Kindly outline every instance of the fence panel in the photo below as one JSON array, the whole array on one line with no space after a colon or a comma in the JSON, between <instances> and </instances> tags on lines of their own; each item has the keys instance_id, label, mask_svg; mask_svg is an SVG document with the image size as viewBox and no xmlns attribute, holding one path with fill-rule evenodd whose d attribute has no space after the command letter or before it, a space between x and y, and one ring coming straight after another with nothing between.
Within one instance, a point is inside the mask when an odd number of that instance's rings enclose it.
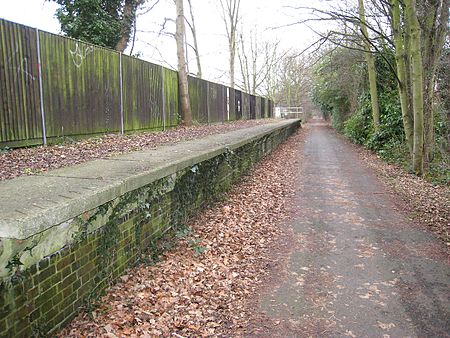
<instances>
[{"instance_id":1,"label":"fence panel","mask_svg":"<svg viewBox=\"0 0 450 338\"><path fill-rule=\"evenodd\" d=\"M173 127L177 125L180 119L179 110L179 101L178 78L178 72L165 68L163 74L164 80L164 95L165 99L164 102L165 118L166 120L165 125L168 127Z\"/></svg>"},{"instance_id":2,"label":"fence panel","mask_svg":"<svg viewBox=\"0 0 450 338\"><path fill-rule=\"evenodd\" d=\"M197 78L189 76L188 78L189 94L191 109L194 121L201 123L208 123L208 107L207 88L208 86L207 81Z\"/></svg>"},{"instance_id":3,"label":"fence panel","mask_svg":"<svg viewBox=\"0 0 450 338\"><path fill-rule=\"evenodd\" d=\"M120 93L119 70L119 54L103 48L71 39L44 32L40 32L43 85L43 97L46 116L47 136L55 137L92 134L110 132L116 132L120 130Z\"/></svg>"},{"instance_id":4,"label":"fence panel","mask_svg":"<svg viewBox=\"0 0 450 338\"><path fill-rule=\"evenodd\" d=\"M255 113L256 119L260 119L262 117L261 110L261 97L257 96L255 98L256 102L255 107Z\"/></svg>"},{"instance_id":5,"label":"fence panel","mask_svg":"<svg viewBox=\"0 0 450 338\"><path fill-rule=\"evenodd\" d=\"M227 89L228 93L228 120L232 121L237 119L236 109L235 90L233 89L228 87Z\"/></svg>"},{"instance_id":6,"label":"fence panel","mask_svg":"<svg viewBox=\"0 0 450 338\"><path fill-rule=\"evenodd\" d=\"M136 58L122 55L123 91L124 131L148 129L159 129L163 127L163 116L162 103L163 99L162 82L162 67Z\"/></svg>"},{"instance_id":7,"label":"fence panel","mask_svg":"<svg viewBox=\"0 0 450 338\"><path fill-rule=\"evenodd\" d=\"M224 122L226 115L226 87L222 85L214 83L209 83L209 115L211 123L220 122Z\"/></svg>"},{"instance_id":8,"label":"fence panel","mask_svg":"<svg viewBox=\"0 0 450 338\"><path fill-rule=\"evenodd\" d=\"M0 19L0 143L24 145L42 143L42 124L39 93L39 76L36 35L35 29Z\"/></svg>"},{"instance_id":9,"label":"fence panel","mask_svg":"<svg viewBox=\"0 0 450 338\"><path fill-rule=\"evenodd\" d=\"M244 92L242 92L242 119L250 119L250 94L248 94Z\"/></svg>"},{"instance_id":10,"label":"fence panel","mask_svg":"<svg viewBox=\"0 0 450 338\"><path fill-rule=\"evenodd\" d=\"M120 54L114 51L72 39L45 32L0 19L0 145L22 145L43 143L43 125L46 125L47 137L52 138L68 136L89 135L108 132L118 132L121 128L122 116L124 130L128 131L176 126L180 120L178 77L178 72L148 62ZM218 84L189 76L189 95L194 120L200 123L225 121L273 116L273 102ZM40 94L40 83L38 60L39 54L41 60L42 98ZM41 103L45 111L45 121L42 121ZM38 50L38 39L41 45Z\"/></svg>"},{"instance_id":11,"label":"fence panel","mask_svg":"<svg viewBox=\"0 0 450 338\"><path fill-rule=\"evenodd\" d=\"M267 100L265 98L261 97L260 96L261 104L261 118L265 118L267 117L266 115L267 109L266 111L267 105L266 107L267 103Z\"/></svg>"},{"instance_id":12,"label":"fence panel","mask_svg":"<svg viewBox=\"0 0 450 338\"><path fill-rule=\"evenodd\" d=\"M255 119L256 117L256 99L254 95L249 95L250 105L250 119Z\"/></svg>"},{"instance_id":13,"label":"fence panel","mask_svg":"<svg viewBox=\"0 0 450 338\"><path fill-rule=\"evenodd\" d=\"M236 120L239 120L243 118L242 111L242 92L238 90L235 89L234 91L235 95L235 108Z\"/></svg>"}]
</instances>

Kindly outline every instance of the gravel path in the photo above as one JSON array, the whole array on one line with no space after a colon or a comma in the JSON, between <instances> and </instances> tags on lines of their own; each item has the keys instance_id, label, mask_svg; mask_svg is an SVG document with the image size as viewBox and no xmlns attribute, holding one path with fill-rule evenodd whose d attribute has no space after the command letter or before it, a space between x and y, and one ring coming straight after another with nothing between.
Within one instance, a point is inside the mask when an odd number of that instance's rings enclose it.
<instances>
[{"instance_id":1,"label":"gravel path","mask_svg":"<svg viewBox=\"0 0 450 338\"><path fill-rule=\"evenodd\" d=\"M303 172L302 179L296 183L296 194L287 210L291 214L286 230L291 232L290 252L284 254L286 258L282 271L274 270L275 279L263 285L255 305L255 316L245 335L267 337L449 337L450 327L450 262L446 245L427 228L413 223L398 208L395 199L377 178L372 171L365 167L351 145L345 142L323 124L313 124L305 140L304 161L297 169Z\"/></svg>"},{"instance_id":2,"label":"gravel path","mask_svg":"<svg viewBox=\"0 0 450 338\"><path fill-rule=\"evenodd\" d=\"M223 124L199 125L187 128L179 127L162 132L148 132L130 135L110 134L104 136L91 138L72 143L67 143L60 145L41 146L35 147L14 149L5 151L0 149L0 180L11 179L15 177L22 176L85 162L91 160L159 146L165 144L173 144L182 141L249 127L269 123L274 120L266 119L228 122Z\"/></svg>"}]
</instances>

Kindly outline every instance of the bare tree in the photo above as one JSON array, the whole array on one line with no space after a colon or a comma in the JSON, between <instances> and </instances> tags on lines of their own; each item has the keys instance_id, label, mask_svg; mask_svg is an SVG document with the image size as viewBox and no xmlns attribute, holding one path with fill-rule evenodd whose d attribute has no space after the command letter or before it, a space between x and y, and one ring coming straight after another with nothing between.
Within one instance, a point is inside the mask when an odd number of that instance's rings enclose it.
<instances>
[{"instance_id":1,"label":"bare tree","mask_svg":"<svg viewBox=\"0 0 450 338\"><path fill-rule=\"evenodd\" d=\"M446 36L448 34L449 0L406 0L402 2L395 0L390 1L392 9L390 14L396 53L397 72L399 81L399 93L406 136L410 150L412 150L413 170L420 176L432 159L432 151L434 144L434 110L433 106L437 68Z\"/></svg>"},{"instance_id":2,"label":"bare tree","mask_svg":"<svg viewBox=\"0 0 450 338\"><path fill-rule=\"evenodd\" d=\"M284 55L280 61L276 64L275 82L273 85L273 98L277 105L284 106L292 106L309 108L308 111L311 110L312 105L309 98L309 94L312 84L312 69L310 60L306 57L302 55L297 55L294 53L289 53L291 54Z\"/></svg>"},{"instance_id":3,"label":"bare tree","mask_svg":"<svg viewBox=\"0 0 450 338\"><path fill-rule=\"evenodd\" d=\"M185 37L185 20L183 6L183 0L175 0L176 8L176 30L175 37L177 48L178 71L179 79L179 88L181 108L181 124L187 126L192 126L192 115L189 98L188 87L187 71L186 66L185 49L185 45L184 41Z\"/></svg>"},{"instance_id":4,"label":"bare tree","mask_svg":"<svg viewBox=\"0 0 450 338\"><path fill-rule=\"evenodd\" d=\"M129 13L128 15L133 15L133 21L132 26L128 30L126 27L122 27L122 32L123 34L117 48L122 48L122 52L127 48L129 41L124 41L124 35L128 35L131 40L131 46L129 54L133 56L137 56L140 54L134 55L133 53L136 41L137 29L137 17L140 15L146 14L153 10L160 1L161 0L155 0L148 5L149 6L144 7L146 0L138 0L134 12ZM137 13L138 9L142 9L141 13ZM132 32L132 37L130 36ZM129 8L130 10L130 5Z\"/></svg>"},{"instance_id":5,"label":"bare tree","mask_svg":"<svg viewBox=\"0 0 450 338\"><path fill-rule=\"evenodd\" d=\"M310 9L310 17L292 24L307 23L314 21L337 21L349 26L350 32L330 30L325 34L310 28L321 37L316 43L320 45L325 41L330 41L339 46L378 54L386 63L397 79L406 140L411 153L413 169L416 174L422 175L432 158L434 143L434 111L433 107L436 72L446 35L448 34L449 0L371 0L371 13L365 17L364 22L355 10L346 3L338 3L337 7L331 7L327 10L308 7L295 7L299 9ZM386 46L395 50L395 64L389 60L383 50ZM367 27L368 34L363 34L363 41L357 41L356 27ZM365 43L370 43L371 51L367 50Z\"/></svg>"},{"instance_id":6,"label":"bare tree","mask_svg":"<svg viewBox=\"0 0 450 338\"><path fill-rule=\"evenodd\" d=\"M237 51L241 73L242 84L240 87L246 91L254 95L258 92L261 92L261 88L265 85L266 89L271 75L274 71L277 63L281 58L278 54L278 48L279 42L277 41L273 43L268 41L260 42L258 39L258 35L256 33L250 33L249 40L248 42L243 33L239 33L239 38Z\"/></svg>"},{"instance_id":7,"label":"bare tree","mask_svg":"<svg viewBox=\"0 0 450 338\"><path fill-rule=\"evenodd\" d=\"M123 6L123 10L121 22L121 32L120 39L115 46L115 50L122 52L124 52L128 45L131 39L134 46L135 35L136 33L136 24L137 12L139 8L143 6L147 0L125 0ZM160 0L156 0L151 3L149 7L144 10L144 13L148 13L158 4Z\"/></svg>"},{"instance_id":8,"label":"bare tree","mask_svg":"<svg viewBox=\"0 0 450 338\"><path fill-rule=\"evenodd\" d=\"M229 65L230 87L234 88L235 84L235 62L237 39L237 28L239 20L240 0L220 0L221 7L222 11L222 17L225 24L226 32L228 41L229 55Z\"/></svg>"},{"instance_id":9,"label":"bare tree","mask_svg":"<svg viewBox=\"0 0 450 338\"><path fill-rule=\"evenodd\" d=\"M191 22L188 21L190 20L186 20L187 23L191 31L193 38L193 49L195 53L196 57L197 69L197 75L200 79L202 77L202 73L198 43L197 36L197 31L196 29L194 16L192 3L191 0L188 0L190 15Z\"/></svg>"}]
</instances>

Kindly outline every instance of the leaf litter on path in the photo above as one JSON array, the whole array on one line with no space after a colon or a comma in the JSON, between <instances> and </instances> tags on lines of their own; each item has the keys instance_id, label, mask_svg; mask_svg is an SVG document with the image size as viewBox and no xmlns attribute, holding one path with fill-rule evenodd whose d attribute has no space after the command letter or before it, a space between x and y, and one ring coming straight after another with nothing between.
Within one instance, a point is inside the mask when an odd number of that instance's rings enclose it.
<instances>
[{"instance_id":1,"label":"leaf litter on path","mask_svg":"<svg viewBox=\"0 0 450 338\"><path fill-rule=\"evenodd\" d=\"M253 312L248 306L250 298L268 275L273 259L272 252L284 230L278 225L286 217L285 208L286 198L294 193L292 180L297 173L293 172L298 159L298 144L303 138L301 129L271 154L266 157L234 186L223 201L201 212L187 225L192 231L185 237L181 237L170 250L165 252L155 265L143 264L128 271L100 300L94 316L83 311L58 335L62 337L103 336L152 337L156 336L175 337L228 336L242 333Z\"/></svg>"},{"instance_id":2,"label":"leaf litter on path","mask_svg":"<svg viewBox=\"0 0 450 338\"><path fill-rule=\"evenodd\" d=\"M207 136L255 126L267 123L273 122L273 119L262 119L258 120L246 120L207 125L195 125L191 127L178 127L164 131L139 133L130 135L108 134L98 137L93 137L82 140L76 142L33 147L4 150L0 149L0 181L26 175L30 175L72 165L134 151L142 150Z\"/></svg>"}]
</instances>

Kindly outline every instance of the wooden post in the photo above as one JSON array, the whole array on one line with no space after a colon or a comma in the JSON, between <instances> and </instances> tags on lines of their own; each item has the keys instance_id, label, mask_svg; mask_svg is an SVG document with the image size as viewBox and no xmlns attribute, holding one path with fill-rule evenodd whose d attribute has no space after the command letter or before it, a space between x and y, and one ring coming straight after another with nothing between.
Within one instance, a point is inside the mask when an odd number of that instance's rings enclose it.
<instances>
[{"instance_id":1,"label":"wooden post","mask_svg":"<svg viewBox=\"0 0 450 338\"><path fill-rule=\"evenodd\" d=\"M207 123L210 124L210 90L209 81L207 81Z\"/></svg>"}]
</instances>

